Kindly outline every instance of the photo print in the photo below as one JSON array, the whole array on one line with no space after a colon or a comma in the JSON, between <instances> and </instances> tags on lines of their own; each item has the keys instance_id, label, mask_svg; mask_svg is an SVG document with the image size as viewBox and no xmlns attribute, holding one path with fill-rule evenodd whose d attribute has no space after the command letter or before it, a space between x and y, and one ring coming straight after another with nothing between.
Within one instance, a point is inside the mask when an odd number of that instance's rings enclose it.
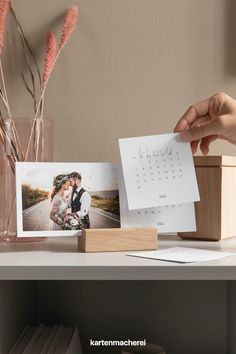
<instances>
[{"instance_id":1,"label":"photo print","mask_svg":"<svg viewBox=\"0 0 236 354\"><path fill-rule=\"evenodd\" d=\"M116 228L120 227L119 195L119 186L118 167L110 163L41 163L21 162L16 163L17 217L17 237L72 236L80 235L82 230L91 228L95 229L100 228Z\"/></svg>"}]
</instances>

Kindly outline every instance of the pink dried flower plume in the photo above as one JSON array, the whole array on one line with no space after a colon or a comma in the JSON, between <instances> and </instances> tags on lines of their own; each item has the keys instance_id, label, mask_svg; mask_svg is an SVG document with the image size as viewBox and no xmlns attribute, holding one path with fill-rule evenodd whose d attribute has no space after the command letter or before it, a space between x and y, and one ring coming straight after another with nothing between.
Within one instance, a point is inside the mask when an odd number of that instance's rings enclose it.
<instances>
[{"instance_id":1,"label":"pink dried flower plume","mask_svg":"<svg viewBox=\"0 0 236 354\"><path fill-rule=\"evenodd\" d=\"M0 54L1 54L4 42L4 41L5 23L7 15L9 10L10 2L9 0L0 0Z\"/></svg>"},{"instance_id":2,"label":"pink dried flower plume","mask_svg":"<svg viewBox=\"0 0 236 354\"><path fill-rule=\"evenodd\" d=\"M44 62L43 84L43 87L45 87L48 81L53 68L57 53L57 43L56 38L53 32L49 31L47 34L46 39L46 46L47 44L46 54Z\"/></svg>"},{"instance_id":3,"label":"pink dried flower plume","mask_svg":"<svg viewBox=\"0 0 236 354\"><path fill-rule=\"evenodd\" d=\"M67 11L64 19L64 23L61 37L59 47L61 49L64 47L73 31L74 31L76 24L79 12L78 7L76 6L71 6Z\"/></svg>"}]
</instances>

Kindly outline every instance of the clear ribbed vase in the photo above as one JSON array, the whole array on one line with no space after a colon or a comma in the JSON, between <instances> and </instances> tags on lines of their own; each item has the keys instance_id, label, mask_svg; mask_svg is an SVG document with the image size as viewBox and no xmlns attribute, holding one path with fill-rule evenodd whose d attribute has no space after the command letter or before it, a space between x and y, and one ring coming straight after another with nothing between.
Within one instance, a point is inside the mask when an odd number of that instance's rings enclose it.
<instances>
[{"instance_id":1,"label":"clear ribbed vase","mask_svg":"<svg viewBox=\"0 0 236 354\"><path fill-rule=\"evenodd\" d=\"M38 241L42 239L34 237L17 237L16 214L16 180L14 170L14 163L11 157L11 145L9 137L3 143L4 139L0 139L0 242L27 242ZM21 161L24 161L25 157L27 162L49 162L53 161L53 121L48 119L37 119L33 125L34 120L31 118L12 118L4 121L9 132L8 137L14 134L17 138L20 147L24 157ZM4 135L0 127L0 133ZM31 140L29 138L31 134ZM31 141L29 145L29 140Z\"/></svg>"}]
</instances>

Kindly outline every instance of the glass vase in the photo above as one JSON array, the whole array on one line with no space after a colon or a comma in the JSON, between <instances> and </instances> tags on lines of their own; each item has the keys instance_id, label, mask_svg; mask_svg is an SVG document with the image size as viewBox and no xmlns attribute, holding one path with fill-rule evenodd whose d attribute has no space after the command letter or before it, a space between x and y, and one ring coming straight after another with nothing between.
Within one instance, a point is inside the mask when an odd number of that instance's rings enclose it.
<instances>
[{"instance_id":1,"label":"glass vase","mask_svg":"<svg viewBox=\"0 0 236 354\"><path fill-rule=\"evenodd\" d=\"M22 151L17 161L38 162L48 162L53 161L53 121L46 118L34 120L31 118L14 118L10 119L4 120L7 131L7 139L0 139L0 241L5 242L27 242L38 241L42 239L37 237L17 237L16 216L16 182L14 169L15 164L11 156L12 147L11 138L13 135L18 143L19 151ZM0 131L2 133L1 126Z\"/></svg>"}]
</instances>

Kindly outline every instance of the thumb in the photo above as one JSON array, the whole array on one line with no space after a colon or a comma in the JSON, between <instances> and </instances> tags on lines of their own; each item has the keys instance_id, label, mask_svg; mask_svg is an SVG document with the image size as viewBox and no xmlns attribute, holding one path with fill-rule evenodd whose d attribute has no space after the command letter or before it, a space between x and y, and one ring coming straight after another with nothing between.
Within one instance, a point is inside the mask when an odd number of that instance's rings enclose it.
<instances>
[{"instance_id":1,"label":"thumb","mask_svg":"<svg viewBox=\"0 0 236 354\"><path fill-rule=\"evenodd\" d=\"M212 120L209 122L203 123L195 125L184 131L180 133L180 137L182 141L190 142L192 141L201 139L210 135L217 134L218 132L218 125L216 120Z\"/></svg>"}]
</instances>

